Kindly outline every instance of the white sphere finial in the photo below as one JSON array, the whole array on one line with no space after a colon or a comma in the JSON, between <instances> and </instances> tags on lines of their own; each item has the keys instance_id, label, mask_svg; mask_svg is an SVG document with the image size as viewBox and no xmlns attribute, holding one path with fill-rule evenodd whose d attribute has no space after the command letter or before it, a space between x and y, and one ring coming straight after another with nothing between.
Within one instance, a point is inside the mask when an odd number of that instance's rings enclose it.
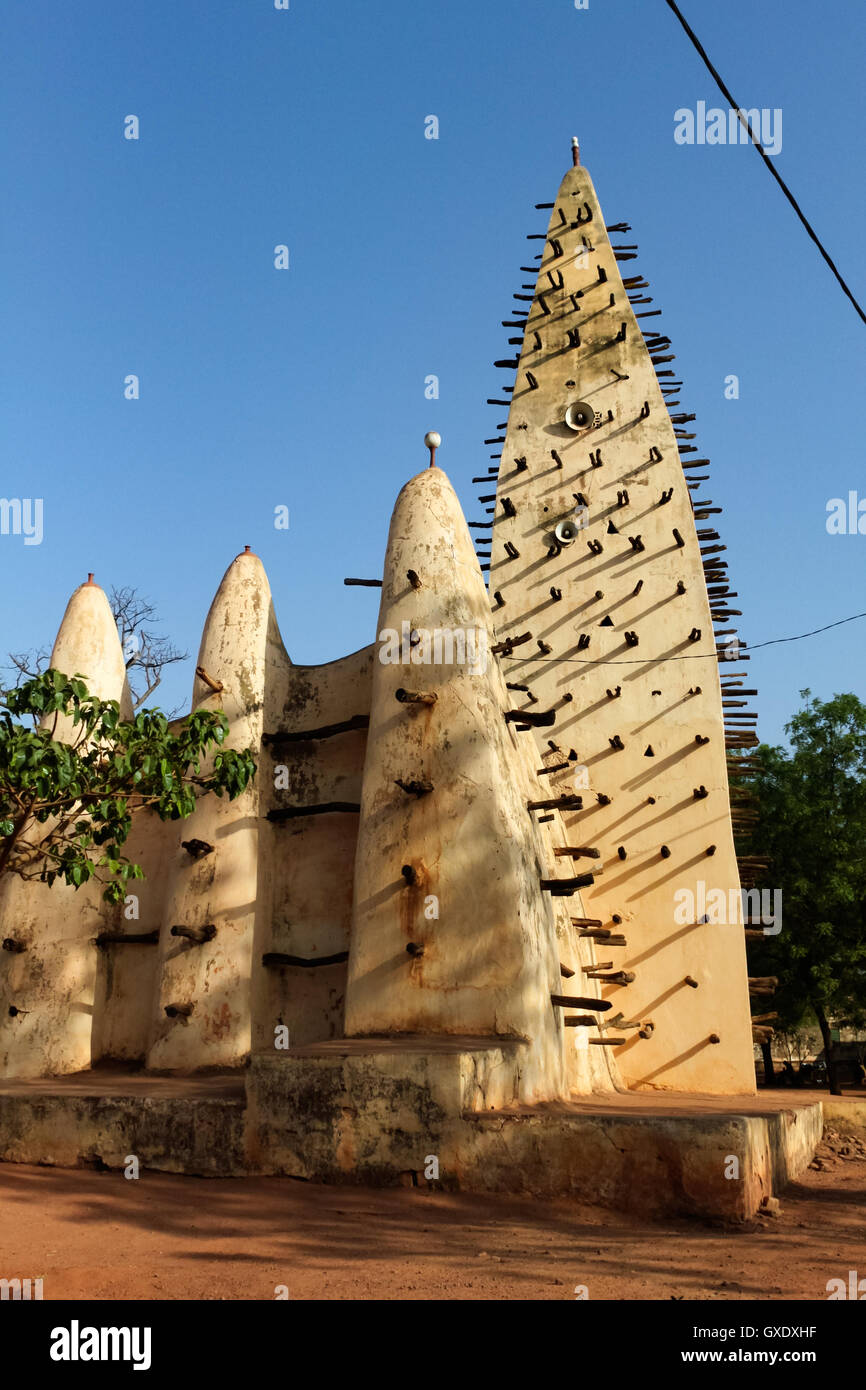
<instances>
[{"instance_id":1,"label":"white sphere finial","mask_svg":"<svg viewBox=\"0 0 866 1390\"><path fill-rule=\"evenodd\" d=\"M430 467L435 466L435 456L437 448L441 445L441 437L439 433L435 431L429 431L425 436L424 441L430 452Z\"/></svg>"}]
</instances>

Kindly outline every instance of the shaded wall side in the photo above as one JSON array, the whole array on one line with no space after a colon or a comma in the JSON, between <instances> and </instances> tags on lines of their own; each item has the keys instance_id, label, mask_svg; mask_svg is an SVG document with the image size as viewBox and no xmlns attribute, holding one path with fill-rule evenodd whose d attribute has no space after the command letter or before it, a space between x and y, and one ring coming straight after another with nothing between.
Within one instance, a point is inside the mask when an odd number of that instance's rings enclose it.
<instances>
[{"instance_id":1,"label":"shaded wall side","mask_svg":"<svg viewBox=\"0 0 866 1390\"><path fill-rule=\"evenodd\" d=\"M252 966L253 1052L274 1053L276 1029L285 1024L292 1047L343 1036L347 966L345 959L325 965L263 965L262 957L273 952L306 960L345 955L349 946L358 815L350 811L300 816L281 821L267 820L268 812L335 803L360 804L362 772L367 742L365 727L317 739L270 741L263 750L260 773L261 813L259 884L262 930L256 941ZM266 733L305 734L369 716L374 648L369 646L338 661L315 667L291 666L266 692Z\"/></svg>"},{"instance_id":2,"label":"shaded wall side","mask_svg":"<svg viewBox=\"0 0 866 1390\"><path fill-rule=\"evenodd\" d=\"M536 1098L564 1094L563 1019L550 998L561 986L556 912L541 886L541 878L562 876L527 808L529 800L545 794L534 772L535 750L503 718L510 702L492 644L489 604L466 524L450 484L440 469L429 469L406 484L395 506L386 555L369 739L364 774L347 1004L347 1035L447 1033L521 1037L531 1042L518 1083L519 1095ZM437 696L434 703L400 701L399 689ZM435 633L450 634L454 646L450 660L444 636L437 656ZM471 639L479 659L459 658L459 634L468 654Z\"/></svg>"},{"instance_id":3,"label":"shaded wall side","mask_svg":"<svg viewBox=\"0 0 866 1390\"><path fill-rule=\"evenodd\" d=\"M97 970L93 1025L93 1062L112 1059L133 1062L145 1061L154 993L158 985L160 952L158 939L156 943L106 944L96 952ZM185 835L181 824L161 821L155 813L145 812L136 816L125 849L128 858L142 866L145 879L129 881L125 904L110 909L105 930L133 937L161 931L171 875L180 857L187 858L179 843ZM202 861L201 872L208 873L206 861Z\"/></svg>"}]
</instances>

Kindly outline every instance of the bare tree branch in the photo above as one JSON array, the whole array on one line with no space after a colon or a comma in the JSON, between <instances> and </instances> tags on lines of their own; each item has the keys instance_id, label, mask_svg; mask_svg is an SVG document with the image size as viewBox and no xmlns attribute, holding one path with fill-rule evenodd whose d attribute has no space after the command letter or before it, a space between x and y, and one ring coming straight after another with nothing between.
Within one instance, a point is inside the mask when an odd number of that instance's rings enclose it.
<instances>
[{"instance_id":1,"label":"bare tree branch","mask_svg":"<svg viewBox=\"0 0 866 1390\"><path fill-rule=\"evenodd\" d=\"M9 662L5 669L13 669L17 671L15 682L16 689L26 680L34 678L47 668L50 655L49 649L45 647L40 647L32 651L20 653L9 653Z\"/></svg>"},{"instance_id":2,"label":"bare tree branch","mask_svg":"<svg viewBox=\"0 0 866 1390\"><path fill-rule=\"evenodd\" d=\"M159 622L154 606L132 587L126 586L119 589L112 587L110 598L111 608L117 624L135 710L139 709L160 684L165 667L188 659L188 653L179 651L169 639L154 632L151 625ZM172 711L170 717L179 712Z\"/></svg>"},{"instance_id":3,"label":"bare tree branch","mask_svg":"<svg viewBox=\"0 0 866 1390\"><path fill-rule=\"evenodd\" d=\"M119 589L112 586L109 597L110 608L116 621L135 711L140 709L161 683L163 671L167 666L188 660L189 654L178 649L171 640L153 630L160 622L154 605L133 587L125 586ZM10 653L6 669L15 670L15 688L47 669L51 650L45 646L21 653ZM169 718L176 718L184 711L179 707L167 712Z\"/></svg>"}]
</instances>

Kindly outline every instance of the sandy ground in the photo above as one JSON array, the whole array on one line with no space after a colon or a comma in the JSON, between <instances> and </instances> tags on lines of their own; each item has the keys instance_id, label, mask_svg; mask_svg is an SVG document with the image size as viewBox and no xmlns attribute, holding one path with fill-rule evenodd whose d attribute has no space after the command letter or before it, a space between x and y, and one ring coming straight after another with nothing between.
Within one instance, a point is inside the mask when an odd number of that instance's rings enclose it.
<instances>
[{"instance_id":1,"label":"sandy ground","mask_svg":"<svg viewBox=\"0 0 866 1390\"><path fill-rule=\"evenodd\" d=\"M320 1186L286 1179L208 1180L145 1172L137 1182L115 1173L0 1164L0 1276L43 1277L45 1299L273 1299L277 1285L285 1285L291 1299L495 1299L574 1299L576 1285L586 1285L589 1299L827 1300L827 1281L856 1269L866 1277L866 1142L850 1139L836 1123L814 1167L782 1194L780 1214L739 1227L719 1228L685 1220L652 1224L624 1215L574 1204L405 1189L384 1191Z\"/></svg>"}]
</instances>

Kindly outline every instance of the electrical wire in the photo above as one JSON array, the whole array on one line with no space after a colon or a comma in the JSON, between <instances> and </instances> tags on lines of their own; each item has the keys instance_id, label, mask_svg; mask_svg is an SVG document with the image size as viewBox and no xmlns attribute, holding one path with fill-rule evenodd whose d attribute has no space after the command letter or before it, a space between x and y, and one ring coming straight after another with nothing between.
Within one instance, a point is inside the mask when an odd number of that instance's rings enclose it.
<instances>
[{"instance_id":1,"label":"electrical wire","mask_svg":"<svg viewBox=\"0 0 866 1390\"><path fill-rule=\"evenodd\" d=\"M678 7L674 0L665 1L678 20L719 88L737 114L741 124L745 126L752 142L791 205L800 221L862 321L866 324L866 314L847 284L787 185L780 175L763 147L754 134L747 114L734 99L699 40Z\"/></svg>"},{"instance_id":2,"label":"electrical wire","mask_svg":"<svg viewBox=\"0 0 866 1390\"><path fill-rule=\"evenodd\" d=\"M706 660L718 657L718 650L711 653L701 653L672 657L646 657L634 660L610 660L586 658L560 658L561 664L614 665L644 665L650 663L657 665L675 661ZM752 644L748 644L738 638L734 638L728 645L739 649L745 654L749 654L759 649L783 643L796 642L860 619L866 618L866 611L831 623L805 633L789 637L783 637ZM530 657L520 657L512 653L507 658L518 661L537 660L542 659L542 654ZM738 655L731 660L741 659Z\"/></svg>"}]
</instances>

